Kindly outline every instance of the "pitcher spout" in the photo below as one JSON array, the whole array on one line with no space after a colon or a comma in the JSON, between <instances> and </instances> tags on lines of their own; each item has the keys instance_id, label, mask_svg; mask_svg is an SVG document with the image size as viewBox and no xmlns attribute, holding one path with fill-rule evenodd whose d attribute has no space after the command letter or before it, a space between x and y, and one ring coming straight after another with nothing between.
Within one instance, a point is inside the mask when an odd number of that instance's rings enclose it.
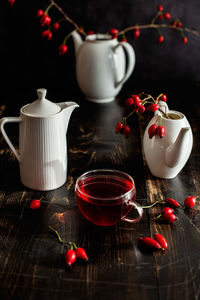
<instances>
[{"instance_id":1,"label":"pitcher spout","mask_svg":"<svg viewBox=\"0 0 200 300\"><path fill-rule=\"evenodd\" d=\"M83 41L81 36L75 29L72 33L73 42L74 42L75 51L75 55L77 55L78 52L80 47L83 43Z\"/></svg>"},{"instance_id":2,"label":"pitcher spout","mask_svg":"<svg viewBox=\"0 0 200 300\"><path fill-rule=\"evenodd\" d=\"M185 147L187 147L186 143L185 142L189 133L190 129L189 127L184 127L183 129L182 127L179 133L175 142L169 146L168 147L165 154L165 163L166 163L168 167L174 167L179 164L179 162L183 161L185 157Z\"/></svg>"},{"instance_id":3,"label":"pitcher spout","mask_svg":"<svg viewBox=\"0 0 200 300\"><path fill-rule=\"evenodd\" d=\"M73 111L76 107L80 107L79 106L77 103L70 101L71 102L67 102L59 103L59 105L62 109L63 117L63 123L65 127L65 131L67 131L68 125L71 115Z\"/></svg>"}]
</instances>

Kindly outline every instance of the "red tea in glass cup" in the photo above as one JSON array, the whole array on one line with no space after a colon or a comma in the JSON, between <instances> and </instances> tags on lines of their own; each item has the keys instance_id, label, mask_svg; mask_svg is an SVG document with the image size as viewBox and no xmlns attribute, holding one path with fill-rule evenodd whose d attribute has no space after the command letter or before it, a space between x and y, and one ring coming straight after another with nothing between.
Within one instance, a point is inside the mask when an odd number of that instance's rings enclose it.
<instances>
[{"instance_id":1,"label":"red tea in glass cup","mask_svg":"<svg viewBox=\"0 0 200 300\"><path fill-rule=\"evenodd\" d=\"M143 209L139 204L135 202L136 196L136 190L134 180L127 174L123 172L116 170L103 169L99 169L86 172L77 179L75 187L75 198L79 209L83 216L87 219L94 224L102 226L109 226L117 224L121 220L123 220L131 223L135 223L139 221L142 217L143 213ZM138 213L138 217L134 219L127 218L128 213L132 210L132 207L136 209Z\"/></svg>"}]
</instances>

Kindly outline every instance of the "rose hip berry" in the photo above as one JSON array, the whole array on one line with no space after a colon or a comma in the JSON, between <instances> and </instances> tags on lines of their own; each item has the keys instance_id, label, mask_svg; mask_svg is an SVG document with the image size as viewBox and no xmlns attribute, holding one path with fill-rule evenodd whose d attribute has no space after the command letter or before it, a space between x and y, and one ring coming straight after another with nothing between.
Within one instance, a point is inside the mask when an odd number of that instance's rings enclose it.
<instances>
[{"instance_id":1,"label":"rose hip berry","mask_svg":"<svg viewBox=\"0 0 200 300\"><path fill-rule=\"evenodd\" d=\"M174 208L180 207L180 204L175 200L171 198L166 198L165 200L168 204Z\"/></svg>"},{"instance_id":2,"label":"rose hip berry","mask_svg":"<svg viewBox=\"0 0 200 300\"><path fill-rule=\"evenodd\" d=\"M163 15L165 19L170 19L171 17L170 13L166 12L163 14Z\"/></svg>"},{"instance_id":3,"label":"rose hip berry","mask_svg":"<svg viewBox=\"0 0 200 300\"><path fill-rule=\"evenodd\" d=\"M160 244L163 250L166 250L168 246L168 244L166 240L161 234L155 233L154 236L155 240Z\"/></svg>"},{"instance_id":4,"label":"rose hip berry","mask_svg":"<svg viewBox=\"0 0 200 300\"><path fill-rule=\"evenodd\" d=\"M77 257L86 261L88 261L88 257L85 250L83 248L79 247L75 249L75 250Z\"/></svg>"},{"instance_id":5,"label":"rose hip berry","mask_svg":"<svg viewBox=\"0 0 200 300\"><path fill-rule=\"evenodd\" d=\"M161 12L162 10L163 12L163 6L160 4L157 5L157 10Z\"/></svg>"},{"instance_id":6,"label":"rose hip berry","mask_svg":"<svg viewBox=\"0 0 200 300\"><path fill-rule=\"evenodd\" d=\"M48 38L46 39L51 40L53 36L51 31L50 30L46 30L44 31L43 31L41 35L43 39L44 38Z\"/></svg>"},{"instance_id":7,"label":"rose hip berry","mask_svg":"<svg viewBox=\"0 0 200 300\"><path fill-rule=\"evenodd\" d=\"M118 133L123 131L124 127L122 123L123 122L118 122L116 125L115 132Z\"/></svg>"},{"instance_id":8,"label":"rose hip berry","mask_svg":"<svg viewBox=\"0 0 200 300\"><path fill-rule=\"evenodd\" d=\"M125 103L125 106L130 108L131 107L134 105L134 102L132 98L131 97L127 99Z\"/></svg>"},{"instance_id":9,"label":"rose hip berry","mask_svg":"<svg viewBox=\"0 0 200 300\"><path fill-rule=\"evenodd\" d=\"M160 249L162 248L160 244L155 240L153 238L147 237L140 237L139 239L141 243L147 247L155 249Z\"/></svg>"},{"instance_id":10,"label":"rose hip berry","mask_svg":"<svg viewBox=\"0 0 200 300\"><path fill-rule=\"evenodd\" d=\"M188 42L188 38L187 37L183 37L182 41L184 45L185 44Z\"/></svg>"},{"instance_id":11,"label":"rose hip berry","mask_svg":"<svg viewBox=\"0 0 200 300\"><path fill-rule=\"evenodd\" d=\"M146 108L148 109L146 110L153 112L157 111L159 108L158 104L154 104L156 103L152 104Z\"/></svg>"},{"instance_id":12,"label":"rose hip berry","mask_svg":"<svg viewBox=\"0 0 200 300\"><path fill-rule=\"evenodd\" d=\"M68 47L67 49L67 45L60 45L58 48L58 54L60 55L64 55L67 51Z\"/></svg>"},{"instance_id":13,"label":"rose hip berry","mask_svg":"<svg viewBox=\"0 0 200 300\"><path fill-rule=\"evenodd\" d=\"M161 138L164 136L165 132L165 128L162 126L158 126L157 129L157 133L160 137Z\"/></svg>"},{"instance_id":14,"label":"rose hip berry","mask_svg":"<svg viewBox=\"0 0 200 300\"><path fill-rule=\"evenodd\" d=\"M38 9L36 13L36 17L40 18L41 17L46 13L41 9Z\"/></svg>"},{"instance_id":15,"label":"rose hip berry","mask_svg":"<svg viewBox=\"0 0 200 300\"><path fill-rule=\"evenodd\" d=\"M39 209L41 205L41 201L37 199L35 199L31 201L30 206L31 209L35 210Z\"/></svg>"},{"instance_id":16,"label":"rose hip berry","mask_svg":"<svg viewBox=\"0 0 200 300\"><path fill-rule=\"evenodd\" d=\"M184 203L185 207L188 208L193 208L191 207L195 206L196 202L196 197L194 196L189 196L185 198Z\"/></svg>"},{"instance_id":17,"label":"rose hip berry","mask_svg":"<svg viewBox=\"0 0 200 300\"><path fill-rule=\"evenodd\" d=\"M172 208L168 207L164 207L162 210L162 214L169 213L173 213L174 211Z\"/></svg>"},{"instance_id":18,"label":"rose hip berry","mask_svg":"<svg viewBox=\"0 0 200 300\"><path fill-rule=\"evenodd\" d=\"M60 28L60 24L57 22L52 25L54 31L56 31Z\"/></svg>"},{"instance_id":19,"label":"rose hip berry","mask_svg":"<svg viewBox=\"0 0 200 300\"><path fill-rule=\"evenodd\" d=\"M123 132L127 138L128 137L129 137L131 131L129 126L127 124L126 126L124 126Z\"/></svg>"},{"instance_id":20,"label":"rose hip berry","mask_svg":"<svg viewBox=\"0 0 200 300\"><path fill-rule=\"evenodd\" d=\"M8 0L8 1L10 4L11 7L15 2L15 0Z\"/></svg>"},{"instance_id":21,"label":"rose hip berry","mask_svg":"<svg viewBox=\"0 0 200 300\"><path fill-rule=\"evenodd\" d=\"M167 96L164 94L162 94L159 98L159 102L160 100L166 102L167 100Z\"/></svg>"},{"instance_id":22,"label":"rose hip berry","mask_svg":"<svg viewBox=\"0 0 200 300\"><path fill-rule=\"evenodd\" d=\"M149 139L150 138L151 138L156 134L157 130L157 126L158 125L154 124L150 126L148 130Z\"/></svg>"},{"instance_id":23,"label":"rose hip berry","mask_svg":"<svg viewBox=\"0 0 200 300\"><path fill-rule=\"evenodd\" d=\"M176 215L172 213L166 213L163 215L163 219L168 222L170 223L174 223L177 219Z\"/></svg>"},{"instance_id":24,"label":"rose hip berry","mask_svg":"<svg viewBox=\"0 0 200 300\"><path fill-rule=\"evenodd\" d=\"M133 36L135 40L138 39L139 35L140 37L140 30L138 28L134 30L133 35Z\"/></svg>"},{"instance_id":25,"label":"rose hip berry","mask_svg":"<svg viewBox=\"0 0 200 300\"><path fill-rule=\"evenodd\" d=\"M41 25L42 26L46 26L44 25L49 26L51 22L51 19L48 15L44 14L41 19L40 21Z\"/></svg>"},{"instance_id":26,"label":"rose hip berry","mask_svg":"<svg viewBox=\"0 0 200 300\"><path fill-rule=\"evenodd\" d=\"M77 257L77 256L76 252L72 249L68 250L67 250L65 254L65 261L68 267L69 266L70 266L76 261Z\"/></svg>"},{"instance_id":27,"label":"rose hip berry","mask_svg":"<svg viewBox=\"0 0 200 300\"><path fill-rule=\"evenodd\" d=\"M164 36L160 35L157 40L157 43L160 44L164 42Z\"/></svg>"}]
</instances>

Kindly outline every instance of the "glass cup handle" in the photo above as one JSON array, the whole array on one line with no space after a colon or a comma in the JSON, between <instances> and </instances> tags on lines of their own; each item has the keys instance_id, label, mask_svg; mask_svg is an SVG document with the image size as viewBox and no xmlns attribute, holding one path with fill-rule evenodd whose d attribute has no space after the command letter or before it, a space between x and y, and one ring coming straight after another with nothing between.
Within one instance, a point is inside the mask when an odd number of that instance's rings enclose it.
<instances>
[{"instance_id":1,"label":"glass cup handle","mask_svg":"<svg viewBox=\"0 0 200 300\"><path fill-rule=\"evenodd\" d=\"M122 220L130 223L136 223L140 221L143 215L143 209L141 205L139 203L135 202L131 202L130 204L136 209L138 213L138 217L134 219L128 218L126 217L122 218Z\"/></svg>"}]
</instances>

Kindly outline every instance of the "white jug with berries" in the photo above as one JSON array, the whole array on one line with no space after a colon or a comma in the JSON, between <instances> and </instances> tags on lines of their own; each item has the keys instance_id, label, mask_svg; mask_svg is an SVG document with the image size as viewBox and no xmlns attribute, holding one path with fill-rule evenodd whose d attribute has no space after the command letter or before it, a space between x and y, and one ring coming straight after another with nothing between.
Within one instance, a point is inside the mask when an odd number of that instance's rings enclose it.
<instances>
[{"instance_id":1,"label":"white jug with berries","mask_svg":"<svg viewBox=\"0 0 200 300\"><path fill-rule=\"evenodd\" d=\"M70 117L72 112L78 105L74 102L70 102L54 103L46 99L46 89L38 89L37 91L39 99L31 103L26 105L21 108L19 117L5 117L0 120L0 129L3 136L18 161L19 161L21 182L27 187L36 190L46 191L58 188L65 183L67 175L67 143L66 134ZM6 133L4 127L5 123L15 122L19 124L19 151L16 150Z\"/></svg>"},{"instance_id":2,"label":"white jug with berries","mask_svg":"<svg viewBox=\"0 0 200 300\"><path fill-rule=\"evenodd\" d=\"M116 95L118 94L124 84L128 79L132 73L135 63L135 53L131 45L126 42L119 42L116 37L112 39L112 36L107 34L92 34L87 36L84 42L77 31L73 31L72 36L74 42L76 59L76 75L79 86L81 90L86 97L87 100L98 103L106 103L114 100Z\"/></svg>"},{"instance_id":3,"label":"white jug with berries","mask_svg":"<svg viewBox=\"0 0 200 300\"><path fill-rule=\"evenodd\" d=\"M147 126L144 133L143 142L144 153L147 164L152 174L157 177L166 179L170 179L176 177L178 173L182 170L188 159L192 150L193 140L192 130L188 121L183 113L173 110L169 110L168 106L164 101L160 101L159 104L161 111L157 111Z\"/></svg>"}]
</instances>

